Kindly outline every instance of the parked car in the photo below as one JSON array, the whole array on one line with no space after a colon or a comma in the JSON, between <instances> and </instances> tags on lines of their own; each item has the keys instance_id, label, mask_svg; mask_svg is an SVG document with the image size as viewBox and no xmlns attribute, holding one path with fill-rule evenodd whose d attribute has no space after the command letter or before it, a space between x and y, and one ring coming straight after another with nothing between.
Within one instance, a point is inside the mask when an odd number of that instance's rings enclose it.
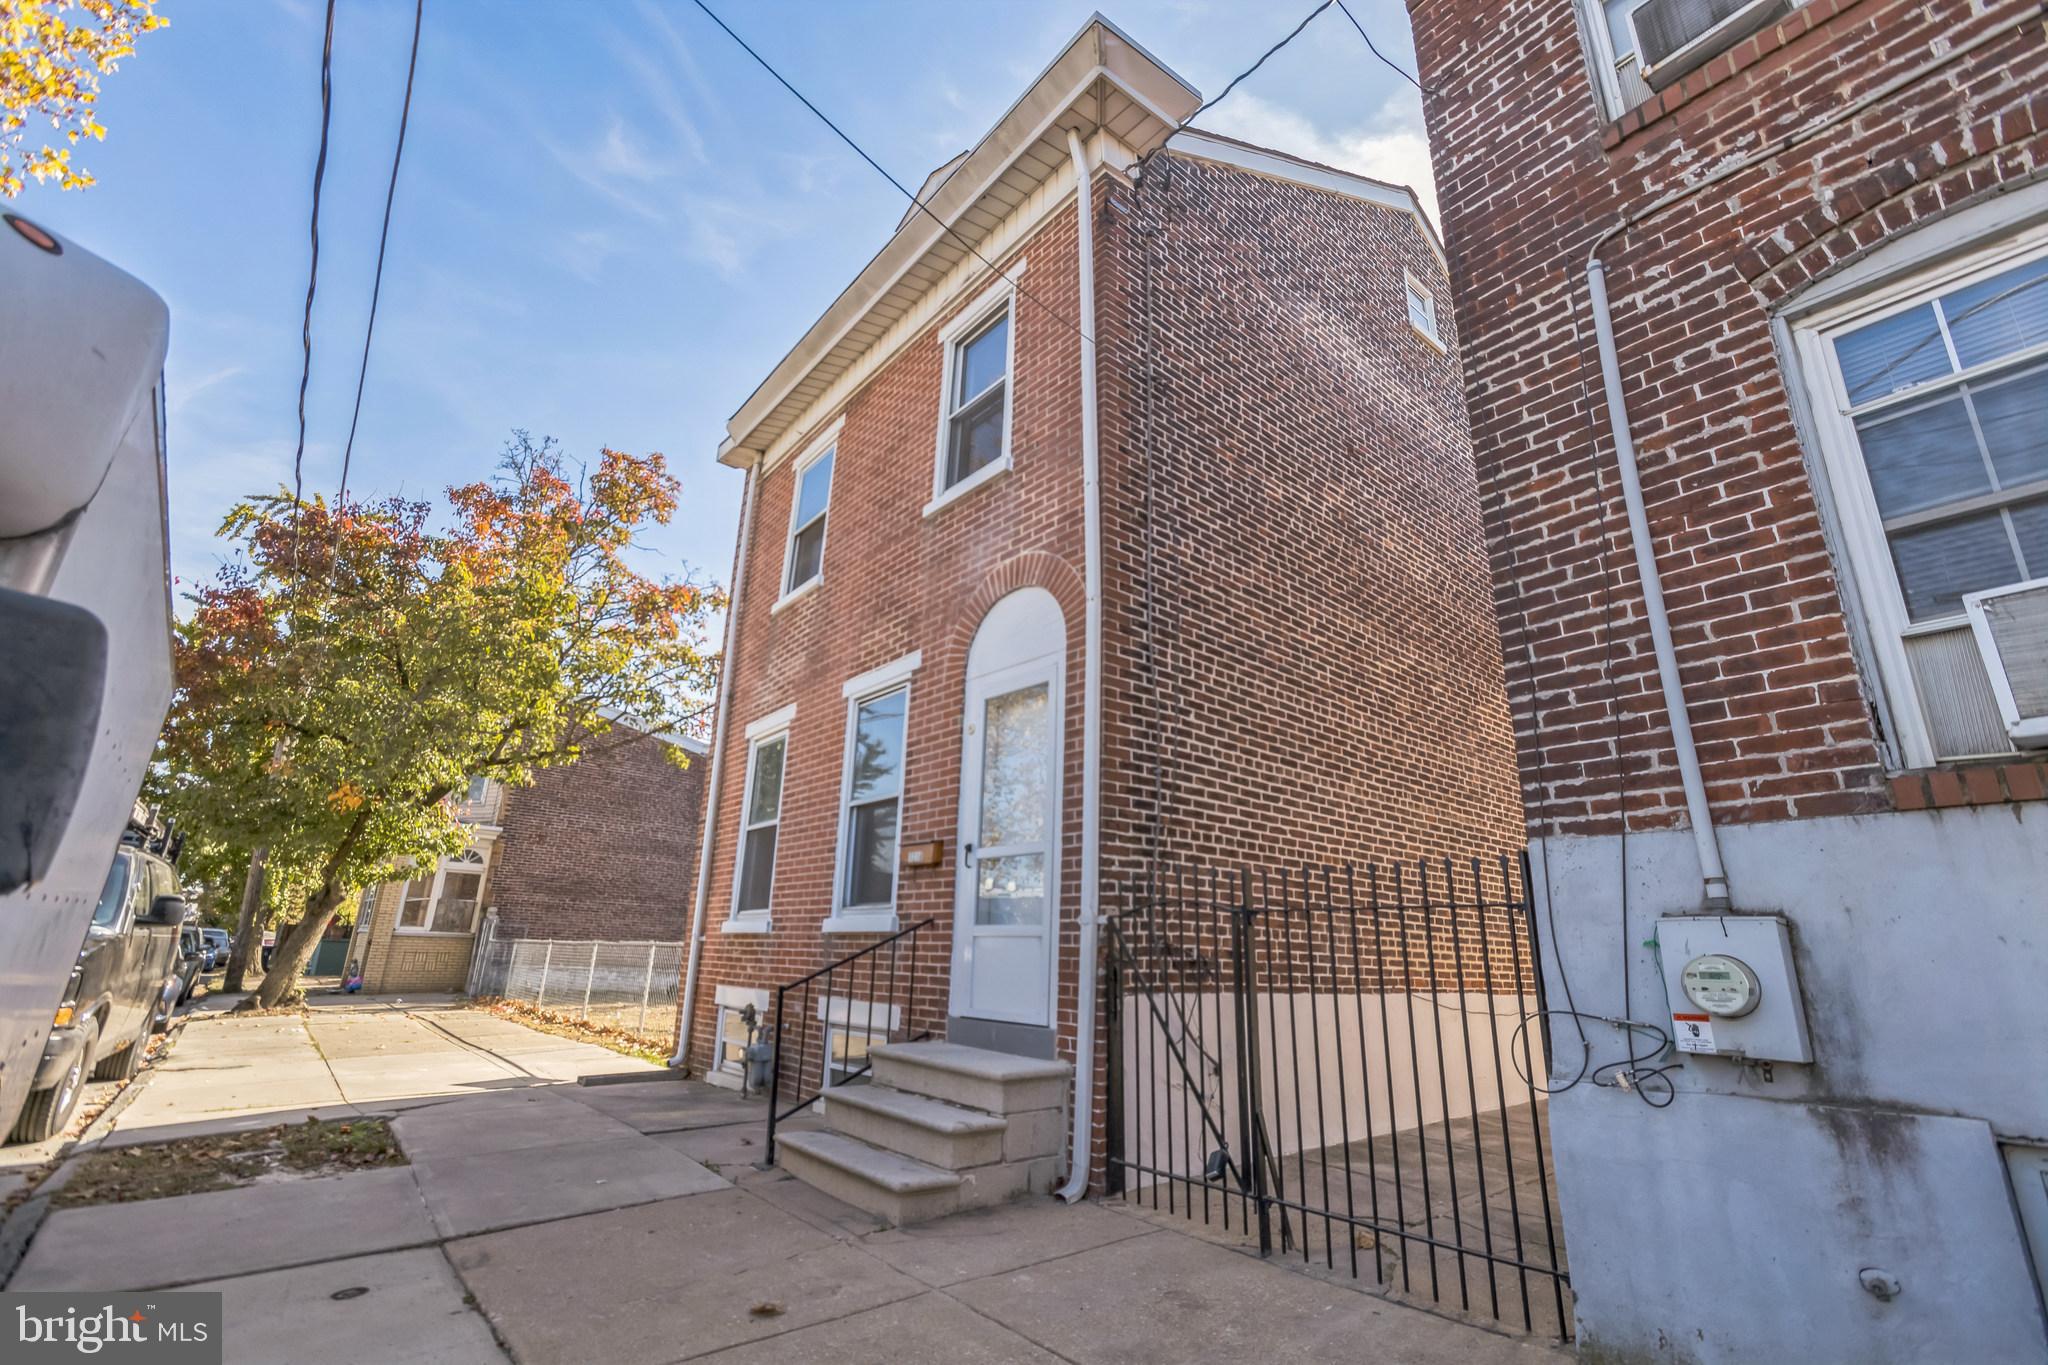
<instances>
[{"instance_id":1,"label":"parked car","mask_svg":"<svg viewBox=\"0 0 2048 1365\"><path fill-rule=\"evenodd\" d=\"M232 937L226 930L212 927L202 927L200 932L209 951L208 961L205 970L209 972L225 970L232 950Z\"/></svg>"},{"instance_id":2,"label":"parked car","mask_svg":"<svg viewBox=\"0 0 2048 1365\"><path fill-rule=\"evenodd\" d=\"M200 927L188 921L179 931L179 965L178 976L180 988L176 1003L182 1005L189 1001L200 978L209 968L210 955Z\"/></svg>"},{"instance_id":3,"label":"parked car","mask_svg":"<svg viewBox=\"0 0 2048 1365\"><path fill-rule=\"evenodd\" d=\"M185 984L179 939L190 906L181 896L172 863L140 843L130 843L117 852L49 1034L26 1101L13 1126L10 1141L41 1141L61 1131L75 1110L87 1079L122 1080L134 1076L151 1033L167 1026Z\"/></svg>"}]
</instances>

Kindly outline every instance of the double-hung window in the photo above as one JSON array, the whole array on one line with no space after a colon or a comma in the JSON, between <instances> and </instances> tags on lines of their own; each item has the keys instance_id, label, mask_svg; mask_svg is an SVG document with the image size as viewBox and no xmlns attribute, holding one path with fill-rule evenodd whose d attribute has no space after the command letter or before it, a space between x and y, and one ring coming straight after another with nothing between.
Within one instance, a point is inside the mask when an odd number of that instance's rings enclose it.
<instances>
[{"instance_id":1,"label":"double-hung window","mask_svg":"<svg viewBox=\"0 0 2048 1365\"><path fill-rule=\"evenodd\" d=\"M998 286L994 299L983 298L944 333L944 384L935 497L1006 467L1010 450L1011 375L1013 348L1013 308L1008 283Z\"/></svg>"},{"instance_id":2,"label":"double-hung window","mask_svg":"<svg viewBox=\"0 0 2048 1365\"><path fill-rule=\"evenodd\" d=\"M2013 240L1853 302L1799 332L1845 542L1885 679L1906 765L2005 752L2011 748L1962 606L1965 594L2048 576L2048 247L2037 233L2030 248Z\"/></svg>"},{"instance_id":3,"label":"double-hung window","mask_svg":"<svg viewBox=\"0 0 2048 1365\"><path fill-rule=\"evenodd\" d=\"M485 868L485 856L481 850L473 849L441 860L433 870L403 884L397 931L410 933L467 934L474 928Z\"/></svg>"},{"instance_id":4,"label":"double-hung window","mask_svg":"<svg viewBox=\"0 0 2048 1365\"><path fill-rule=\"evenodd\" d=\"M793 499L783 592L787 596L821 579L830 494L836 449L829 445L795 470L796 487Z\"/></svg>"},{"instance_id":5,"label":"double-hung window","mask_svg":"<svg viewBox=\"0 0 2048 1365\"><path fill-rule=\"evenodd\" d=\"M1404 272L1407 314L1411 327L1429 341L1441 349L1443 345L1439 331L1434 295L1411 273Z\"/></svg>"},{"instance_id":6,"label":"double-hung window","mask_svg":"<svg viewBox=\"0 0 2048 1365\"><path fill-rule=\"evenodd\" d=\"M771 718L771 725L750 727L747 777L742 802L742 827L735 887L734 919L766 920L771 904L788 738L787 713Z\"/></svg>"},{"instance_id":7,"label":"double-hung window","mask_svg":"<svg viewBox=\"0 0 2048 1365\"><path fill-rule=\"evenodd\" d=\"M844 913L884 913L893 912L908 693L907 685L853 703L847 759L840 911Z\"/></svg>"}]
</instances>

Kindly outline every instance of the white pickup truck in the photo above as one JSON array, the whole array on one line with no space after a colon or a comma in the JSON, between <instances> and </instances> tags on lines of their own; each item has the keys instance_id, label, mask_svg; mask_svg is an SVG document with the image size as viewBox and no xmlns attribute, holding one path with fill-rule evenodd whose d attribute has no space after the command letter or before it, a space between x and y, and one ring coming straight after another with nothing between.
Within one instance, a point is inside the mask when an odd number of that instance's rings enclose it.
<instances>
[{"instance_id":1,"label":"white pickup truck","mask_svg":"<svg viewBox=\"0 0 2048 1365\"><path fill-rule=\"evenodd\" d=\"M44 1047L133 808L171 697L171 615L161 377L168 336L168 308L146 285L32 220L0 212L0 1133L11 1127L35 1077Z\"/></svg>"}]
</instances>

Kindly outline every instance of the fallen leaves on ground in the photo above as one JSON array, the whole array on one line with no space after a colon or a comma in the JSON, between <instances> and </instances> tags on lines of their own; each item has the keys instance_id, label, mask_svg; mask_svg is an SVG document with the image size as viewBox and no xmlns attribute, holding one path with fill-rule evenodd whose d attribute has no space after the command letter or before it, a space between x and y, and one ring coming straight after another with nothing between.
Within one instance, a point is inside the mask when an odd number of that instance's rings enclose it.
<instances>
[{"instance_id":1,"label":"fallen leaves on ground","mask_svg":"<svg viewBox=\"0 0 2048 1365\"><path fill-rule=\"evenodd\" d=\"M523 1001L500 998L478 998L471 1005L539 1031L591 1043L622 1054L661 1064L668 1060L665 1041L621 1027L540 1008Z\"/></svg>"}]
</instances>

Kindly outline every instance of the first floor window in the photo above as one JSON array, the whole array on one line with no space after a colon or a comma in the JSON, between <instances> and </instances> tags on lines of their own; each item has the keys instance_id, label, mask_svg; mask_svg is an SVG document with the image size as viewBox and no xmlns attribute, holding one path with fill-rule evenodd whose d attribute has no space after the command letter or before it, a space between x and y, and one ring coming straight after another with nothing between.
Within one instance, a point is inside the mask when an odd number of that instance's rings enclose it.
<instances>
[{"instance_id":1,"label":"first floor window","mask_svg":"<svg viewBox=\"0 0 2048 1365\"><path fill-rule=\"evenodd\" d=\"M883 909L893 907L908 691L907 685L854 703L847 761L842 909Z\"/></svg>"},{"instance_id":2,"label":"first floor window","mask_svg":"<svg viewBox=\"0 0 2048 1365\"><path fill-rule=\"evenodd\" d=\"M485 856L480 850L473 849L441 861L434 871L402 884L398 929L433 933L467 933L474 927L484 874Z\"/></svg>"},{"instance_id":3,"label":"first floor window","mask_svg":"<svg viewBox=\"0 0 2048 1365\"><path fill-rule=\"evenodd\" d=\"M1966 595L2048 575L2048 248L2008 242L1895 289L1802 336L1802 353L1815 363L1826 455L1867 616L1880 636L1878 653L1892 668L1887 690L1908 707L1906 764L2005 752L2010 748L1964 613Z\"/></svg>"},{"instance_id":4,"label":"first floor window","mask_svg":"<svg viewBox=\"0 0 2048 1365\"><path fill-rule=\"evenodd\" d=\"M754 740L750 750L748 777L743 806L743 827L736 895L736 914L767 913L770 907L779 823L787 732Z\"/></svg>"}]
</instances>

